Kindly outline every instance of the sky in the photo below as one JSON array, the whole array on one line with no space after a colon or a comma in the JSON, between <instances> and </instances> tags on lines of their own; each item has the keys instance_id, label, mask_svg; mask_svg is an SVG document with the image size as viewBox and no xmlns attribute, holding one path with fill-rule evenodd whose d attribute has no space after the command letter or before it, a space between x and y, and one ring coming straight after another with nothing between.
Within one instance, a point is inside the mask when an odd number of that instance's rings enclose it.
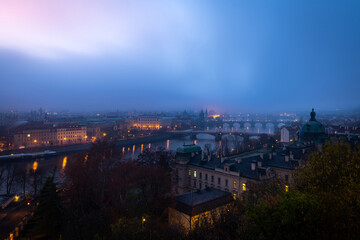
<instances>
[{"instance_id":1,"label":"sky","mask_svg":"<svg viewBox=\"0 0 360 240\"><path fill-rule=\"evenodd\" d=\"M267 1L253 0L218 1L212 0L128 0L0 0L0 110L14 109L21 111L42 108L55 111L63 110L78 111L113 110L177 110L206 108L221 111L285 111L308 110L312 108L326 110L355 108L360 106L360 1L280 0Z\"/></svg>"}]
</instances>

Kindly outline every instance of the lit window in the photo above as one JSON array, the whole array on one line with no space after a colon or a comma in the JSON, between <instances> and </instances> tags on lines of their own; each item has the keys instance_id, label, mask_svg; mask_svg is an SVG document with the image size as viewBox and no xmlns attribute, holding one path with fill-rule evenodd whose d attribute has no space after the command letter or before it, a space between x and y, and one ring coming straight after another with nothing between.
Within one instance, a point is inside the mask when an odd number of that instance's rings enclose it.
<instances>
[{"instance_id":1,"label":"lit window","mask_svg":"<svg viewBox=\"0 0 360 240\"><path fill-rule=\"evenodd\" d=\"M27 137L30 137L32 135L28 134L27 133Z\"/></svg>"},{"instance_id":2,"label":"lit window","mask_svg":"<svg viewBox=\"0 0 360 240\"><path fill-rule=\"evenodd\" d=\"M194 172L194 178L196 178L196 170L194 170L193 174Z\"/></svg>"},{"instance_id":3,"label":"lit window","mask_svg":"<svg viewBox=\"0 0 360 240\"><path fill-rule=\"evenodd\" d=\"M233 197L235 201L237 197L237 194L235 193L233 193Z\"/></svg>"},{"instance_id":4,"label":"lit window","mask_svg":"<svg viewBox=\"0 0 360 240\"><path fill-rule=\"evenodd\" d=\"M191 170L189 170L189 176L191 176Z\"/></svg>"},{"instance_id":5,"label":"lit window","mask_svg":"<svg viewBox=\"0 0 360 240\"><path fill-rule=\"evenodd\" d=\"M246 184L244 182L242 185L242 190L245 191L246 191Z\"/></svg>"},{"instance_id":6,"label":"lit window","mask_svg":"<svg viewBox=\"0 0 360 240\"><path fill-rule=\"evenodd\" d=\"M289 190L289 189L288 185L285 185L285 191L288 192Z\"/></svg>"},{"instance_id":7,"label":"lit window","mask_svg":"<svg viewBox=\"0 0 360 240\"><path fill-rule=\"evenodd\" d=\"M237 182L235 181L233 181L233 188L236 188L237 186Z\"/></svg>"}]
</instances>

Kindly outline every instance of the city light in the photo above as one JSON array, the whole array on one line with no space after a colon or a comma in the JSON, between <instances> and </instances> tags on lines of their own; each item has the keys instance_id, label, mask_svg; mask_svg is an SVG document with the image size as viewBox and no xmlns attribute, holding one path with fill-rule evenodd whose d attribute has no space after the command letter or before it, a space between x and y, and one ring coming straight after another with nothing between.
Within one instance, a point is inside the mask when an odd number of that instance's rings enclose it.
<instances>
[{"instance_id":1,"label":"city light","mask_svg":"<svg viewBox=\"0 0 360 240\"><path fill-rule=\"evenodd\" d=\"M19 201L20 197L21 196L15 195L14 197L14 201L17 202Z\"/></svg>"},{"instance_id":2,"label":"city light","mask_svg":"<svg viewBox=\"0 0 360 240\"><path fill-rule=\"evenodd\" d=\"M34 143L37 143L37 140L35 138Z\"/></svg>"},{"instance_id":3,"label":"city light","mask_svg":"<svg viewBox=\"0 0 360 240\"><path fill-rule=\"evenodd\" d=\"M32 135L28 134L27 133L27 137L30 137Z\"/></svg>"},{"instance_id":4,"label":"city light","mask_svg":"<svg viewBox=\"0 0 360 240\"><path fill-rule=\"evenodd\" d=\"M66 166L67 162L67 157L66 155L63 159L62 166L63 171L64 170Z\"/></svg>"},{"instance_id":5,"label":"city light","mask_svg":"<svg viewBox=\"0 0 360 240\"><path fill-rule=\"evenodd\" d=\"M37 170L38 166L38 162L36 161L34 161L32 168L34 172Z\"/></svg>"}]
</instances>

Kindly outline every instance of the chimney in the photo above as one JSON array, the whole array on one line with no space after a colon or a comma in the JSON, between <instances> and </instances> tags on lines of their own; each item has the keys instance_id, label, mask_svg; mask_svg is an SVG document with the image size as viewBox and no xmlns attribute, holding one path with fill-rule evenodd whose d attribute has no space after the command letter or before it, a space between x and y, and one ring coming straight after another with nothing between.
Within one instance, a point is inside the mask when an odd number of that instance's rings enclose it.
<instances>
[{"instance_id":1,"label":"chimney","mask_svg":"<svg viewBox=\"0 0 360 240\"><path fill-rule=\"evenodd\" d=\"M257 163L258 167L262 167L262 162L258 161Z\"/></svg>"},{"instance_id":2,"label":"chimney","mask_svg":"<svg viewBox=\"0 0 360 240\"><path fill-rule=\"evenodd\" d=\"M221 157L221 163L223 163L225 159L225 157Z\"/></svg>"},{"instance_id":3,"label":"chimney","mask_svg":"<svg viewBox=\"0 0 360 240\"><path fill-rule=\"evenodd\" d=\"M272 153L269 154L269 158L271 161L272 157Z\"/></svg>"},{"instance_id":4,"label":"chimney","mask_svg":"<svg viewBox=\"0 0 360 240\"><path fill-rule=\"evenodd\" d=\"M289 160L289 156L287 154L285 157L285 162L288 162Z\"/></svg>"},{"instance_id":5,"label":"chimney","mask_svg":"<svg viewBox=\"0 0 360 240\"><path fill-rule=\"evenodd\" d=\"M204 160L204 152L202 150L201 160Z\"/></svg>"},{"instance_id":6,"label":"chimney","mask_svg":"<svg viewBox=\"0 0 360 240\"><path fill-rule=\"evenodd\" d=\"M242 161L242 159L241 158L237 158L237 162L239 165Z\"/></svg>"},{"instance_id":7,"label":"chimney","mask_svg":"<svg viewBox=\"0 0 360 240\"><path fill-rule=\"evenodd\" d=\"M291 152L290 154L290 160L293 160L294 158L294 156Z\"/></svg>"},{"instance_id":8,"label":"chimney","mask_svg":"<svg viewBox=\"0 0 360 240\"><path fill-rule=\"evenodd\" d=\"M212 160L211 159L211 154L209 154L208 157L208 161Z\"/></svg>"},{"instance_id":9,"label":"chimney","mask_svg":"<svg viewBox=\"0 0 360 240\"><path fill-rule=\"evenodd\" d=\"M256 161L253 161L251 164L251 170L254 171L255 171L256 167Z\"/></svg>"},{"instance_id":10,"label":"chimney","mask_svg":"<svg viewBox=\"0 0 360 240\"><path fill-rule=\"evenodd\" d=\"M260 158L263 159L263 153L260 153Z\"/></svg>"}]
</instances>

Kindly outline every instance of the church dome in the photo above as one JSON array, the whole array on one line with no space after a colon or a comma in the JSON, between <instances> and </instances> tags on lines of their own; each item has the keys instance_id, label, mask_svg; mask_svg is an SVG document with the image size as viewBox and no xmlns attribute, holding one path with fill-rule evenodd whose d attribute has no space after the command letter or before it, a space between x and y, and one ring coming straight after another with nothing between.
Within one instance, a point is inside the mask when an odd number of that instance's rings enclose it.
<instances>
[{"instance_id":1,"label":"church dome","mask_svg":"<svg viewBox=\"0 0 360 240\"><path fill-rule=\"evenodd\" d=\"M301 129L303 133L325 133L325 127L319 122L315 119L316 113L315 114L314 109L312 109L312 112L310 114L311 117L309 121L303 125L302 129Z\"/></svg>"},{"instance_id":2,"label":"church dome","mask_svg":"<svg viewBox=\"0 0 360 240\"><path fill-rule=\"evenodd\" d=\"M317 121L315 117L317 115L316 114L313 108L310 114L311 117L309 121L305 123L301 129L300 134L300 140L301 142L305 142L309 141L318 144L322 143L324 135L325 135L325 128L323 124Z\"/></svg>"}]
</instances>

